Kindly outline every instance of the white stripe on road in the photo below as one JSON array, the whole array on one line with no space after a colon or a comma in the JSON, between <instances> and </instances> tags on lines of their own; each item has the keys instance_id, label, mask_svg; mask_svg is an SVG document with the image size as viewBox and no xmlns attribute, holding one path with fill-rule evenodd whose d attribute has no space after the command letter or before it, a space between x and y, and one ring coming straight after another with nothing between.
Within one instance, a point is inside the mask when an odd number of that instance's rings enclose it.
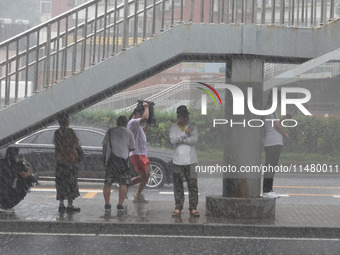
<instances>
[{"instance_id":1,"label":"white stripe on road","mask_svg":"<svg viewBox=\"0 0 340 255\"><path fill-rule=\"evenodd\" d=\"M255 240L271 240L286 241L284 240L290 241L294 240L295 241L340 241L340 238L302 238L268 237L257 237L235 236L194 236L172 235L149 235L127 234L102 234L96 235L98 234L80 233L45 233L23 232L0 232L0 235L24 235L47 236L45 235L52 236L77 236L82 237L87 236L91 237L95 236L104 237L120 237L143 238L179 238L184 239L182 238L193 239L232 239Z\"/></svg>"},{"instance_id":2,"label":"white stripe on road","mask_svg":"<svg viewBox=\"0 0 340 255\"><path fill-rule=\"evenodd\" d=\"M289 197L289 195L287 194L277 194L281 197Z\"/></svg>"},{"instance_id":3,"label":"white stripe on road","mask_svg":"<svg viewBox=\"0 0 340 255\"><path fill-rule=\"evenodd\" d=\"M289 240L304 241L340 241L340 238L299 238L271 237L257 237L235 236L194 236L172 235L154 235L122 234L100 234L97 236L108 237L126 237L153 238L178 238L199 239L234 239L265 240Z\"/></svg>"},{"instance_id":4,"label":"white stripe on road","mask_svg":"<svg viewBox=\"0 0 340 255\"><path fill-rule=\"evenodd\" d=\"M160 195L174 195L174 192L159 192ZM184 192L185 196L186 195L190 194L188 192ZM199 196L199 193L198 194Z\"/></svg>"},{"instance_id":5,"label":"white stripe on road","mask_svg":"<svg viewBox=\"0 0 340 255\"><path fill-rule=\"evenodd\" d=\"M0 235L34 235L38 236L42 235L57 236L96 236L96 234L92 234L84 233L85 234L79 233L43 233L25 232L0 232Z\"/></svg>"},{"instance_id":6,"label":"white stripe on road","mask_svg":"<svg viewBox=\"0 0 340 255\"><path fill-rule=\"evenodd\" d=\"M160 195L174 195L174 192L159 192ZM185 195L188 195L188 192L184 192Z\"/></svg>"}]
</instances>

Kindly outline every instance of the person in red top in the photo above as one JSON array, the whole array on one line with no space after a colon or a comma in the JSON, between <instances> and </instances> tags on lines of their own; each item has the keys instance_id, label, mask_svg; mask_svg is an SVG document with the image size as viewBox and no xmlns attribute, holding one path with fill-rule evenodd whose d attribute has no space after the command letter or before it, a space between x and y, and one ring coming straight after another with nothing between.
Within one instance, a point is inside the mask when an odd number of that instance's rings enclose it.
<instances>
[{"instance_id":1,"label":"person in red top","mask_svg":"<svg viewBox=\"0 0 340 255\"><path fill-rule=\"evenodd\" d=\"M69 128L69 120L68 116L64 114L59 117L58 121L60 128L55 131L53 140L55 147L56 171L56 187L57 195L56 199L60 201L59 208L59 212L80 212L80 208L74 207L73 204L74 199L80 196L78 184L78 155L76 149L79 145L79 140L73 129ZM68 205L69 206L65 207L64 200L68 200Z\"/></svg>"}]
</instances>

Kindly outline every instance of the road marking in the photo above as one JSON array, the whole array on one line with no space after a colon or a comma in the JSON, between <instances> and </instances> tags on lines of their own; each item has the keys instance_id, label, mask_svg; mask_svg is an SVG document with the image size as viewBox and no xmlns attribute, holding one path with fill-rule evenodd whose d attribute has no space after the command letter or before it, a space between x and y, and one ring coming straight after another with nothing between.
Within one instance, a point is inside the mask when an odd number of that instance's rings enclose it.
<instances>
[{"instance_id":1,"label":"road marking","mask_svg":"<svg viewBox=\"0 0 340 255\"><path fill-rule=\"evenodd\" d=\"M127 234L100 234L97 236L108 237L128 237L137 238L135 237L144 238L174 238L201 239L234 239L239 240L237 239L256 240L285 240L292 241L290 240L305 241L340 241L340 239L338 238L294 238L286 237L288 238L282 237L257 237L235 236L194 236L172 235L149 235Z\"/></svg>"},{"instance_id":2,"label":"road marking","mask_svg":"<svg viewBox=\"0 0 340 255\"><path fill-rule=\"evenodd\" d=\"M159 192L160 195L174 195L174 192ZM184 192L185 196L186 195L190 194L188 192ZM200 194L199 192L198 195Z\"/></svg>"},{"instance_id":3,"label":"road marking","mask_svg":"<svg viewBox=\"0 0 340 255\"><path fill-rule=\"evenodd\" d=\"M174 192L159 192L160 195L174 195ZM185 195L188 195L188 192L184 192Z\"/></svg>"},{"instance_id":4,"label":"road marking","mask_svg":"<svg viewBox=\"0 0 340 255\"><path fill-rule=\"evenodd\" d=\"M96 196L98 192L88 192L87 194L82 197L86 199L91 199L95 197Z\"/></svg>"},{"instance_id":5,"label":"road marking","mask_svg":"<svg viewBox=\"0 0 340 255\"><path fill-rule=\"evenodd\" d=\"M33 188L32 187L31 192L39 191L40 193L40 191L45 192L43 191L48 192L54 192L57 190L54 188Z\"/></svg>"},{"instance_id":6,"label":"road marking","mask_svg":"<svg viewBox=\"0 0 340 255\"><path fill-rule=\"evenodd\" d=\"M332 197L339 196L340 197L339 195L325 194L287 194L290 196L317 196L328 197Z\"/></svg>"},{"instance_id":7,"label":"road marking","mask_svg":"<svg viewBox=\"0 0 340 255\"><path fill-rule=\"evenodd\" d=\"M340 189L340 187L322 187L316 186L318 187L312 186L275 186L273 187L280 188L295 188L304 189L302 188L309 189Z\"/></svg>"},{"instance_id":8,"label":"road marking","mask_svg":"<svg viewBox=\"0 0 340 255\"><path fill-rule=\"evenodd\" d=\"M289 195L287 194L278 194L280 198L281 197L289 197Z\"/></svg>"},{"instance_id":9,"label":"road marking","mask_svg":"<svg viewBox=\"0 0 340 255\"><path fill-rule=\"evenodd\" d=\"M336 196L332 196L335 198L340 198L340 195L334 195Z\"/></svg>"},{"instance_id":10,"label":"road marking","mask_svg":"<svg viewBox=\"0 0 340 255\"><path fill-rule=\"evenodd\" d=\"M149 235L127 234L98 234L99 237L120 237L143 238L179 238L184 239L182 238L193 239L234 239L239 240L237 239L254 240L271 240L286 241L284 240L290 241L294 240L295 241L340 241L340 238L302 238L280 237L257 237L235 236L195 236L173 235ZM46 233L24 232L0 232L0 235L20 235L51 236L77 236L81 237L88 236L92 237L97 236L97 234L83 233Z\"/></svg>"},{"instance_id":11,"label":"road marking","mask_svg":"<svg viewBox=\"0 0 340 255\"><path fill-rule=\"evenodd\" d=\"M79 233L44 233L26 232L0 232L0 235L39 235L60 236L96 236L96 234L91 234L83 233L85 234Z\"/></svg>"}]
</instances>

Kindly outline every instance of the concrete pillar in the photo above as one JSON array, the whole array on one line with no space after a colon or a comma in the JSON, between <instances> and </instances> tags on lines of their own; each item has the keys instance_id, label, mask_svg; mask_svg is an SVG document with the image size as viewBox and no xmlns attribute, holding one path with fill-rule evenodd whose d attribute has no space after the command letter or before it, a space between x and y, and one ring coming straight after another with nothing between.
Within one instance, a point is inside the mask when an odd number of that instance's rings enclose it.
<instances>
[{"instance_id":1,"label":"concrete pillar","mask_svg":"<svg viewBox=\"0 0 340 255\"><path fill-rule=\"evenodd\" d=\"M228 90L226 90L225 111L225 118L230 122L226 127L225 132L224 155L224 164L229 165L236 166L238 171L243 166L260 166L261 162L262 138L262 127L248 127L248 121L254 119L259 119L259 117L251 113L247 106L248 95L247 88L253 88L253 104L256 109L262 109L263 80L264 72L264 60L259 58L251 57L237 57L232 57L231 64L231 71L228 72L230 76L226 82L236 86L242 90L244 97L245 111L244 115L233 115L233 94ZM260 197L261 188L261 173L226 173L223 182L223 196L228 197L242 197L246 198L251 197ZM259 125L258 121L251 124L254 125ZM234 125L231 128L231 119Z\"/></svg>"},{"instance_id":2,"label":"concrete pillar","mask_svg":"<svg viewBox=\"0 0 340 255\"><path fill-rule=\"evenodd\" d=\"M261 198L261 172L249 173L243 173L239 172L240 168L257 166L261 166L262 138L262 127L249 127L249 120L260 119L262 118L250 112L248 108L248 88L253 88L253 96L252 101L255 109L262 109L263 86L264 72L264 61L261 57L245 56L233 56L226 65L226 85L230 84L236 86L243 92L244 98L244 114L238 115L234 114L233 104L234 100L242 100L234 96L228 88L225 92L225 118L229 123L225 125L224 146L224 166L233 166L236 172L232 173L225 173L223 177L223 187L222 196L207 196L206 201L206 210L207 216L222 217L231 218L254 219L275 218L275 199ZM250 121L251 125L260 125L261 121Z\"/></svg>"}]
</instances>

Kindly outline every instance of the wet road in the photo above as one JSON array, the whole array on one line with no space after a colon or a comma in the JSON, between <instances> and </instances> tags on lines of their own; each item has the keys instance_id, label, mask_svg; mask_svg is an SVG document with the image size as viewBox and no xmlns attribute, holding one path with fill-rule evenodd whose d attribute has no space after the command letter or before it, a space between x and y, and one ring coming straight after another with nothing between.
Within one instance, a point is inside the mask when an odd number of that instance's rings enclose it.
<instances>
[{"instance_id":1,"label":"wet road","mask_svg":"<svg viewBox=\"0 0 340 255\"><path fill-rule=\"evenodd\" d=\"M27 254L27 255L44 254L48 255L71 254L132 254L220 254L324 254L339 254L340 250L340 239L332 239L272 238L240 237L190 237L176 236L174 232L174 235L170 236L112 235L72 235L66 236L43 234L33 234L21 235L23 234L0 235L0 241L3 245L0 249L2 255Z\"/></svg>"},{"instance_id":2,"label":"wet road","mask_svg":"<svg viewBox=\"0 0 340 255\"><path fill-rule=\"evenodd\" d=\"M179 236L175 234L166 236L125 235L84 234L28 233L24 234L20 233L0 232L0 255L25 254L115 254L340 254L340 239L312 238L273 238L268 236L262 237L232 236L225 237L217 236L193 236L187 237ZM336 175L313 176L301 175L293 175L291 176L276 176L274 183L275 189L282 197L277 200L277 204L309 204L340 205L340 178ZM97 204L103 202L102 183L80 183L81 195L78 199L85 200L87 204ZM44 203L48 201L54 203L55 195L54 182L42 182L27 195ZM204 201L207 195L221 194L222 186L222 180L217 178L199 179L199 186L200 200ZM148 200L163 201L173 201L172 185L166 185L160 189L147 189L143 192ZM114 184L111 200L113 204L117 201L118 189ZM137 187L131 187L128 194L130 200Z\"/></svg>"}]
</instances>

